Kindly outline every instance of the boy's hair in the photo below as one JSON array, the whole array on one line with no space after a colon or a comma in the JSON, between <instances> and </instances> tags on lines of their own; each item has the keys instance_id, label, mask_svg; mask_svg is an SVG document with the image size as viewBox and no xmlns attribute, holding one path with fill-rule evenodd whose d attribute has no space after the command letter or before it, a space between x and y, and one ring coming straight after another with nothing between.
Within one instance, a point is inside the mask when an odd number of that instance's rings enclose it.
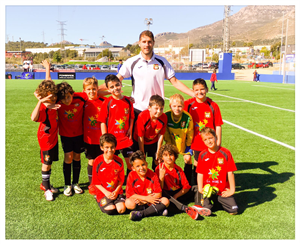
<instances>
[{"instance_id":1,"label":"boy's hair","mask_svg":"<svg viewBox=\"0 0 300 244\"><path fill-rule=\"evenodd\" d=\"M67 82L63 82L61 83L56 85L57 89L57 96L59 101L64 99L67 94L70 93L71 95L74 94L74 91L71 85L70 86Z\"/></svg>"},{"instance_id":2,"label":"boy's hair","mask_svg":"<svg viewBox=\"0 0 300 244\"><path fill-rule=\"evenodd\" d=\"M193 82L193 88L195 85L202 84L207 90L208 88L205 80L201 78L197 78L199 79L195 79Z\"/></svg>"},{"instance_id":3,"label":"boy's hair","mask_svg":"<svg viewBox=\"0 0 300 244\"><path fill-rule=\"evenodd\" d=\"M39 85L37 89L34 91L42 98L46 97L50 94L47 93L49 93L57 95L57 88L55 84L52 80L43 80Z\"/></svg>"},{"instance_id":4,"label":"boy's hair","mask_svg":"<svg viewBox=\"0 0 300 244\"><path fill-rule=\"evenodd\" d=\"M97 85L98 88L98 80L94 77L88 77L84 79L83 84L83 89L87 88L86 87L86 86L93 85Z\"/></svg>"},{"instance_id":5,"label":"boy's hair","mask_svg":"<svg viewBox=\"0 0 300 244\"><path fill-rule=\"evenodd\" d=\"M106 134L101 135L100 140L100 146L103 147L104 143L113 143L115 146L116 148L117 144L117 140L115 136L114 135L109 133L104 133Z\"/></svg>"},{"instance_id":6,"label":"boy's hair","mask_svg":"<svg viewBox=\"0 0 300 244\"><path fill-rule=\"evenodd\" d=\"M161 107L164 107L164 99L160 96L156 94L157 95L152 95L150 98L149 102L149 106L151 107L155 105L157 105Z\"/></svg>"},{"instance_id":7,"label":"boy's hair","mask_svg":"<svg viewBox=\"0 0 300 244\"><path fill-rule=\"evenodd\" d=\"M169 99L170 99L169 105L170 104L174 101L179 101L183 106L184 104L184 99L182 95L180 94L176 94L172 95Z\"/></svg>"},{"instance_id":8,"label":"boy's hair","mask_svg":"<svg viewBox=\"0 0 300 244\"><path fill-rule=\"evenodd\" d=\"M215 138L216 136L217 138L215 130L211 128L207 127L203 128L200 132L200 135L208 134L212 134Z\"/></svg>"},{"instance_id":9,"label":"boy's hair","mask_svg":"<svg viewBox=\"0 0 300 244\"><path fill-rule=\"evenodd\" d=\"M178 157L179 153L177 147L173 146L175 145L170 144L166 143L168 144L164 144L160 149L158 153L158 158L160 159L164 158L163 157L164 152L168 152L170 155L174 155L175 159L175 161Z\"/></svg>"},{"instance_id":10,"label":"boy's hair","mask_svg":"<svg viewBox=\"0 0 300 244\"><path fill-rule=\"evenodd\" d=\"M148 30L146 30L142 32L139 37L139 40L141 40L142 36L147 36L151 38L154 43L154 36L152 32Z\"/></svg>"},{"instance_id":11,"label":"boy's hair","mask_svg":"<svg viewBox=\"0 0 300 244\"><path fill-rule=\"evenodd\" d=\"M105 81L106 86L108 89L108 83L112 81L115 82L120 82L119 78L117 76L113 74L110 74L106 76Z\"/></svg>"},{"instance_id":12,"label":"boy's hair","mask_svg":"<svg viewBox=\"0 0 300 244\"><path fill-rule=\"evenodd\" d=\"M132 155L130 157L129 161L132 166L133 164L133 162L137 159L144 161L147 161L145 160L145 156L144 153L140 150L135 151L137 152L132 153Z\"/></svg>"}]
</instances>

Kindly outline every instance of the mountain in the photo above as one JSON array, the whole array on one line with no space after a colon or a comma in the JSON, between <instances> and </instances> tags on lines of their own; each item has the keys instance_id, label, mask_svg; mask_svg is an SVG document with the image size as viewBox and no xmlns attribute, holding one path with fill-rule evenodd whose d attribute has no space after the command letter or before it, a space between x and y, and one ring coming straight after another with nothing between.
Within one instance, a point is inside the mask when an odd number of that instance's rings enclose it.
<instances>
[{"instance_id":1,"label":"mountain","mask_svg":"<svg viewBox=\"0 0 300 244\"><path fill-rule=\"evenodd\" d=\"M288 44L295 44L295 5L289 5L285 6L281 5L251 5L243 8L235 14L229 17L230 39L230 43L234 42L248 42L252 41L255 45L264 44L272 44L276 41L280 40L282 33L282 26L283 14L285 14L284 30L283 35L285 39L287 18L288 18ZM216 44L222 42L223 32L223 20L211 24L193 29L185 33L180 33L168 32L160 33L155 36L156 46L173 44L175 46L179 45L179 43L192 43L196 47L204 47L207 45Z\"/></svg>"},{"instance_id":2,"label":"mountain","mask_svg":"<svg viewBox=\"0 0 300 244\"><path fill-rule=\"evenodd\" d=\"M69 45L75 44L74 43L64 40L62 42L49 44L49 46L62 45L60 44Z\"/></svg>"}]
</instances>

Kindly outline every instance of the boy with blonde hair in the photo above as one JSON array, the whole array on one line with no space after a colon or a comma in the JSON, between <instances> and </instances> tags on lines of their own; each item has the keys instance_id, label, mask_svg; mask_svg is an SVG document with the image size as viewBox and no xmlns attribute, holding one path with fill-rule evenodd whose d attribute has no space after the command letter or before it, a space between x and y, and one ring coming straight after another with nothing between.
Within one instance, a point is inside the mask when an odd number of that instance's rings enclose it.
<instances>
[{"instance_id":1,"label":"boy with blonde hair","mask_svg":"<svg viewBox=\"0 0 300 244\"><path fill-rule=\"evenodd\" d=\"M175 94L170 97L170 101L169 105L171 109L165 113L167 115L168 121L165 134L164 135L164 140L168 143L173 145L177 147L179 153L183 155L184 160L185 164L184 171L190 185L192 185L192 160L193 150L191 150L191 146L194 134L194 126L192 116L187 112L183 110L184 106L184 99L182 95L178 94Z\"/></svg>"}]
</instances>

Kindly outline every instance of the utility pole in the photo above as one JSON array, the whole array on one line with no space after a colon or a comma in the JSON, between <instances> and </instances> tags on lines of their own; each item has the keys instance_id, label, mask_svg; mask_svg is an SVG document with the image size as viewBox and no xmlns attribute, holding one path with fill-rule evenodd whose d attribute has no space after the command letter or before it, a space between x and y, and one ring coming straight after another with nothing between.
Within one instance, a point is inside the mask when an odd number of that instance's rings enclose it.
<instances>
[{"instance_id":1,"label":"utility pole","mask_svg":"<svg viewBox=\"0 0 300 244\"><path fill-rule=\"evenodd\" d=\"M65 22L67 21L58 21L58 20L56 21L60 24L60 28L61 34L60 32L61 38L61 52L62 54L63 44L65 33L63 32L67 29L64 29L64 25L66 25Z\"/></svg>"},{"instance_id":2,"label":"utility pole","mask_svg":"<svg viewBox=\"0 0 300 244\"><path fill-rule=\"evenodd\" d=\"M288 18L287 20L286 35L285 49L283 57L283 83L285 83L285 64L287 52L287 43L288 29Z\"/></svg>"},{"instance_id":3,"label":"utility pole","mask_svg":"<svg viewBox=\"0 0 300 244\"><path fill-rule=\"evenodd\" d=\"M153 19L151 18L147 19L149 18L145 18L144 22L147 26L149 31L150 29L150 25L154 24L153 23Z\"/></svg>"},{"instance_id":4,"label":"utility pole","mask_svg":"<svg viewBox=\"0 0 300 244\"><path fill-rule=\"evenodd\" d=\"M280 55L280 65L279 74L281 74L282 70L282 49L283 35L284 21L284 14L283 12L282 23L282 31L281 40Z\"/></svg>"},{"instance_id":5,"label":"utility pole","mask_svg":"<svg viewBox=\"0 0 300 244\"><path fill-rule=\"evenodd\" d=\"M229 21L230 10L231 6L229 5L225 5L224 10L223 28L223 53L225 53L229 52L230 46L230 38Z\"/></svg>"}]
</instances>

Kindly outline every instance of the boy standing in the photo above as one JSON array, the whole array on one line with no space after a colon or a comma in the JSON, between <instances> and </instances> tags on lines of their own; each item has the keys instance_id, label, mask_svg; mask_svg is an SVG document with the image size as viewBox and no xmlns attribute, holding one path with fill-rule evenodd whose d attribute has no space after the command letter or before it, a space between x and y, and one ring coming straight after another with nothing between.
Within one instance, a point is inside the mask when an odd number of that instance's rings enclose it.
<instances>
[{"instance_id":1,"label":"boy standing","mask_svg":"<svg viewBox=\"0 0 300 244\"><path fill-rule=\"evenodd\" d=\"M96 157L103 153L100 147L99 142L101 134L101 130L100 123L98 119L101 106L106 98L104 97L98 96L97 91L98 93L98 80L94 77L89 77L84 79L83 84L83 88L88 97L88 102L87 100L84 107L83 122L83 130L84 140L85 154L88 161L87 171L88 173L89 182L91 185L93 163Z\"/></svg>"},{"instance_id":2,"label":"boy standing","mask_svg":"<svg viewBox=\"0 0 300 244\"><path fill-rule=\"evenodd\" d=\"M184 106L184 99L182 95L178 94L175 94L170 97L170 103L169 105L171 109L165 113L167 115L168 121L165 134L164 135L164 140L168 143L176 146L180 154L182 154L185 162L184 172L187 178L190 185L192 185L191 181L192 179L192 160L193 150L190 149L194 134L194 129L193 120L190 114L183 110Z\"/></svg>"},{"instance_id":3,"label":"boy standing","mask_svg":"<svg viewBox=\"0 0 300 244\"><path fill-rule=\"evenodd\" d=\"M208 89L207 85L204 79L199 78L193 81L193 89L195 96L194 98L186 100L184 110L188 112L192 116L194 124L194 135L191 147L194 151L194 179L196 184L197 177L195 172L200 152L207 148L202 139L200 133L203 128L207 127L212 128L216 131L217 139L217 145L220 146L221 144L221 140L222 130L221 126L223 123L221 113L218 105L206 96Z\"/></svg>"},{"instance_id":4,"label":"boy standing","mask_svg":"<svg viewBox=\"0 0 300 244\"><path fill-rule=\"evenodd\" d=\"M163 136L166 130L167 122L167 116L163 113L164 107L164 101L162 97L158 95L153 95L150 99L148 108L139 114L138 118L135 125L134 136L134 151L140 150L146 155L144 156L152 157L152 169L154 170L158 164L157 159L158 152L163 142Z\"/></svg>"},{"instance_id":5,"label":"boy standing","mask_svg":"<svg viewBox=\"0 0 300 244\"><path fill-rule=\"evenodd\" d=\"M127 174L131 170L131 166L129 162L129 157L132 152L132 148L131 147L133 143L132 138L132 132L134 116L133 106L131 102L129 97L122 95L122 87L121 83L116 75L111 74L105 77L105 83L108 90L112 95L108 98L104 102L101 107L101 111L99 114L99 120L101 123L101 130L102 134L109 133L113 134L117 138L118 144L116 148L117 152L116 154L119 154L119 149L125 159L127 166Z\"/></svg>"},{"instance_id":6,"label":"boy standing","mask_svg":"<svg viewBox=\"0 0 300 244\"><path fill-rule=\"evenodd\" d=\"M217 146L217 136L214 130L210 128L204 128L201 132L202 139L207 147L207 149L200 153L199 158L198 164L196 172L198 173L198 189L201 194L201 198L203 199L203 189L204 185L209 184L213 186L218 188L217 198L218 202L222 205L224 209L232 215L238 214L238 207L233 196L235 192L235 180L233 172L237 170L235 163L229 150L223 147ZM212 209L213 206L209 198L205 198L203 202L202 206L206 208Z\"/></svg>"},{"instance_id":7,"label":"boy standing","mask_svg":"<svg viewBox=\"0 0 300 244\"><path fill-rule=\"evenodd\" d=\"M130 220L140 220L141 218L156 215L166 215L167 213L166 209L169 205L169 200L162 196L162 192L158 178L156 174L152 171L147 168L147 163L143 152L139 150L132 154L130 158L130 162L132 166L132 171L129 173L126 186L126 198L125 205L127 209L132 210L130 214Z\"/></svg>"},{"instance_id":8,"label":"boy standing","mask_svg":"<svg viewBox=\"0 0 300 244\"><path fill-rule=\"evenodd\" d=\"M124 181L124 167L122 159L115 155L114 154L116 150L117 141L114 135L107 133L100 137L100 146L103 154L97 157L94 162L92 181L90 189L90 194L95 194L95 198L102 212L111 215L119 213L119 214L124 213L126 209L125 204L125 198L123 194L122 186Z\"/></svg>"}]
</instances>

